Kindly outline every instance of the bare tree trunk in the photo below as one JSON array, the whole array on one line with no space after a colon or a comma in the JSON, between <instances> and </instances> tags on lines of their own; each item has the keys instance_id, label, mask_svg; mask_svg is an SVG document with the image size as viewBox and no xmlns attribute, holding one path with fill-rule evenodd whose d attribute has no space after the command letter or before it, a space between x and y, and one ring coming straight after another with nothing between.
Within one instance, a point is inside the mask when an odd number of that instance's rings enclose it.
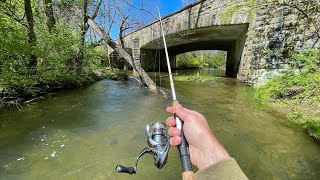
<instances>
[{"instance_id":1,"label":"bare tree trunk","mask_svg":"<svg viewBox=\"0 0 320 180\"><path fill-rule=\"evenodd\" d=\"M48 19L47 21L47 25L50 33L51 33L56 24L56 21L54 17L53 7L52 0L45 0L45 13Z\"/></svg>"},{"instance_id":2,"label":"bare tree trunk","mask_svg":"<svg viewBox=\"0 0 320 180\"><path fill-rule=\"evenodd\" d=\"M89 28L88 21L88 0L84 0L83 2L82 11L82 18L81 35L80 34L81 38L80 46L77 51L76 60L76 72L79 74L81 74L83 70L83 65L85 46L85 35ZM100 7L102 3L102 0L99 0L94 10L92 18L94 19L98 14Z\"/></svg>"},{"instance_id":3,"label":"bare tree trunk","mask_svg":"<svg viewBox=\"0 0 320 180\"><path fill-rule=\"evenodd\" d=\"M124 49L124 45L123 36L124 31L128 29L130 27L125 27L126 20L129 18L129 15L128 15L124 17L120 26L119 36L121 48L122 48ZM125 62L124 65L123 69L125 74L127 74L128 66L128 62Z\"/></svg>"},{"instance_id":4,"label":"bare tree trunk","mask_svg":"<svg viewBox=\"0 0 320 180\"><path fill-rule=\"evenodd\" d=\"M129 15L128 15L126 16L125 16L122 20L120 27L119 33L119 37L121 46L121 48L125 48L124 47L123 35L124 31L128 29L128 27L125 27L125 24L127 20L129 17Z\"/></svg>"},{"instance_id":5,"label":"bare tree trunk","mask_svg":"<svg viewBox=\"0 0 320 180\"><path fill-rule=\"evenodd\" d=\"M88 0L84 0L83 2L82 11L82 21L81 32L80 37L81 37L80 41L81 41L77 51L76 60L76 70L77 74L81 74L83 69L83 61L84 57L85 43L85 35L88 29L88 27L87 20L88 22L87 14Z\"/></svg>"},{"instance_id":6,"label":"bare tree trunk","mask_svg":"<svg viewBox=\"0 0 320 180\"><path fill-rule=\"evenodd\" d=\"M101 38L105 40L108 45L112 48L122 57L137 71L139 75L141 80L142 80L142 84L146 85L150 91L154 92L158 92L164 96L166 96L166 93L158 88L156 85L146 73L141 66L134 66L133 59L127 52L116 44L110 37L110 36L105 33L103 29L99 28L95 22L89 17L88 18L88 24L98 33Z\"/></svg>"},{"instance_id":7,"label":"bare tree trunk","mask_svg":"<svg viewBox=\"0 0 320 180\"><path fill-rule=\"evenodd\" d=\"M28 42L30 43L32 47L35 47L36 45L36 36L34 30L34 21L32 9L30 0L24 0L25 9L26 19L27 17L28 29ZM28 64L29 67L34 68L37 66L37 58L33 53L30 58L30 60Z\"/></svg>"}]
</instances>

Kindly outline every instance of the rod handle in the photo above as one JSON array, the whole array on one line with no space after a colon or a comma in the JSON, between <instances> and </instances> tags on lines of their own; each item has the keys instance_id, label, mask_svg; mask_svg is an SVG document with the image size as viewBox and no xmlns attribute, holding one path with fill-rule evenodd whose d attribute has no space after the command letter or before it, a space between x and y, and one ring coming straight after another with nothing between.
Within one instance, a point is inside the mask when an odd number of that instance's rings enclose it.
<instances>
[{"instance_id":1,"label":"rod handle","mask_svg":"<svg viewBox=\"0 0 320 180\"><path fill-rule=\"evenodd\" d=\"M182 179L185 180L195 180L195 175L193 171L184 171L182 174Z\"/></svg>"},{"instance_id":2,"label":"rod handle","mask_svg":"<svg viewBox=\"0 0 320 180\"><path fill-rule=\"evenodd\" d=\"M131 174L131 175L136 173L135 168L133 167L125 167L121 165L117 165L116 168L116 172L121 173L126 173Z\"/></svg>"}]
</instances>

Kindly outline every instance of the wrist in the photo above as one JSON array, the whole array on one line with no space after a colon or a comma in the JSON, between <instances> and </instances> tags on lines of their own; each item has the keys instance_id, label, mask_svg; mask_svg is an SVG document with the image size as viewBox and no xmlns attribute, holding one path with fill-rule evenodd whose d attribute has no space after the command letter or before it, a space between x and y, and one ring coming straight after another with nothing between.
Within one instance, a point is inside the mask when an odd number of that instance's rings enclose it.
<instances>
[{"instance_id":1,"label":"wrist","mask_svg":"<svg viewBox=\"0 0 320 180\"><path fill-rule=\"evenodd\" d=\"M229 154L228 153L224 148L217 140L213 134L211 134L211 137L207 147L205 148L203 148L203 152L201 153L203 157L201 163L200 161L198 167L200 171L202 169L203 169L209 166L217 163L220 161L230 158Z\"/></svg>"}]
</instances>

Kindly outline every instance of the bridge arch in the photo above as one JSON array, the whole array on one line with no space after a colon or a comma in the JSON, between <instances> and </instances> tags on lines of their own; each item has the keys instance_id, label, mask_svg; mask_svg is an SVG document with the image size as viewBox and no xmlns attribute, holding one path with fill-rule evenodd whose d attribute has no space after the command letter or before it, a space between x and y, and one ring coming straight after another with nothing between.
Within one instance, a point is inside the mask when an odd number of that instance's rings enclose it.
<instances>
[{"instance_id":1,"label":"bridge arch","mask_svg":"<svg viewBox=\"0 0 320 180\"><path fill-rule=\"evenodd\" d=\"M214 26L186 31L173 34L166 35L166 39L172 68L175 67L175 56L183 53L192 51L201 50L220 50L227 51L226 75L232 77L237 77L238 72L240 63L244 48L246 38L246 34L248 30L248 24L239 24L235 25ZM163 42L161 38L159 38L148 43L141 47L141 63L143 68L150 71L155 69L155 67L159 67L159 62L162 71L165 71L167 69L165 56L163 46ZM160 57L156 55L159 52Z\"/></svg>"},{"instance_id":2,"label":"bridge arch","mask_svg":"<svg viewBox=\"0 0 320 180\"><path fill-rule=\"evenodd\" d=\"M283 54L288 54L288 52L300 52L310 48L320 48L320 42L316 30L312 24L295 9L287 6L280 1L270 1L266 2L255 1L255 8L248 8L243 1L217 0L202 0L185 7L178 11L163 17L163 21L172 64L174 67L175 55L180 53L195 50L205 50L209 49L214 50L226 50L228 54L226 68L226 72L228 76L236 77L240 80L252 84L262 84L272 77L273 75L281 73L287 66L283 59L264 53L267 52L273 52ZM124 37L124 47L132 48L136 39L139 39L139 48L141 53L140 60L136 63L141 65L147 70L153 69L155 55L160 55L161 59L164 57L163 46L161 42L161 35L159 21L155 21L143 27L130 33ZM310 17L315 18L319 16L319 12L313 12ZM165 70L166 63L160 63L161 68ZM303 0L297 4L308 2L308 0ZM108 53L113 51L109 46Z\"/></svg>"}]
</instances>

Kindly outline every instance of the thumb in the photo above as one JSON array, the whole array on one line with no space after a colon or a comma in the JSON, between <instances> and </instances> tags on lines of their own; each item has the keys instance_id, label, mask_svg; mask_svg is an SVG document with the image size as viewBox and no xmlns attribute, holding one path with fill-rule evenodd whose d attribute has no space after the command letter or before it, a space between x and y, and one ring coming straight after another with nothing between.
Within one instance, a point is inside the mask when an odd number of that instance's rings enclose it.
<instances>
[{"instance_id":1,"label":"thumb","mask_svg":"<svg viewBox=\"0 0 320 180\"><path fill-rule=\"evenodd\" d=\"M191 121L191 117L192 113L190 113L187 109L182 107L182 104L181 106L178 102L176 105L176 113L179 118L183 121L185 122L189 122Z\"/></svg>"}]
</instances>

